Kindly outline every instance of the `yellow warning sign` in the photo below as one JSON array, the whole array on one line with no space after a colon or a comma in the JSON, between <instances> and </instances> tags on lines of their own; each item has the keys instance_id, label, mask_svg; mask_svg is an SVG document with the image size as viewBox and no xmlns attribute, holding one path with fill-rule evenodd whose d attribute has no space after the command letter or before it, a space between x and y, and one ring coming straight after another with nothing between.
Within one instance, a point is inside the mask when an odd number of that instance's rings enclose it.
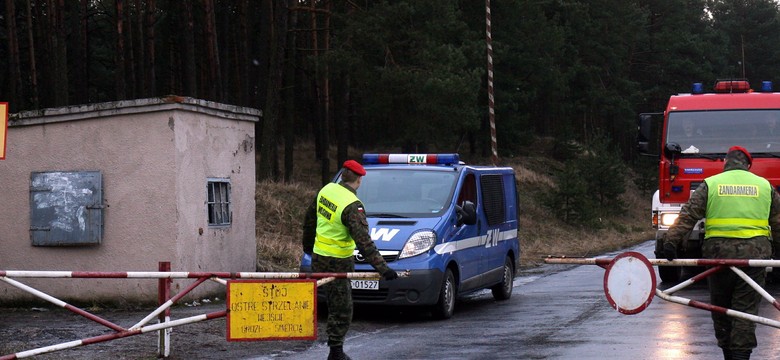
<instances>
[{"instance_id":1,"label":"yellow warning sign","mask_svg":"<svg viewBox=\"0 0 780 360\"><path fill-rule=\"evenodd\" d=\"M317 321L316 300L316 279L295 279L293 280L232 280L227 282L227 341L280 340L316 340Z\"/></svg>"},{"instance_id":2,"label":"yellow warning sign","mask_svg":"<svg viewBox=\"0 0 780 360\"><path fill-rule=\"evenodd\" d=\"M0 160L5 160L6 144L7 135L8 117L8 102L0 102Z\"/></svg>"}]
</instances>

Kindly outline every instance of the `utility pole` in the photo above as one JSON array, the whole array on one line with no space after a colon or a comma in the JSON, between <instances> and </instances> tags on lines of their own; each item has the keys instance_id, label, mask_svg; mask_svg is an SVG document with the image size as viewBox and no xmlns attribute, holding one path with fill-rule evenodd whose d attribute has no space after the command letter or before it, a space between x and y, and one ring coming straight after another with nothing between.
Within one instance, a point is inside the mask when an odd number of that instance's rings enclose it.
<instances>
[{"instance_id":1,"label":"utility pole","mask_svg":"<svg viewBox=\"0 0 780 360\"><path fill-rule=\"evenodd\" d=\"M487 53L487 83L488 97L489 119L491 142L492 164L496 165L498 161L497 150L496 128L495 123L495 105L494 100L493 77L492 46L491 21L490 0L486 0L486 31Z\"/></svg>"}]
</instances>

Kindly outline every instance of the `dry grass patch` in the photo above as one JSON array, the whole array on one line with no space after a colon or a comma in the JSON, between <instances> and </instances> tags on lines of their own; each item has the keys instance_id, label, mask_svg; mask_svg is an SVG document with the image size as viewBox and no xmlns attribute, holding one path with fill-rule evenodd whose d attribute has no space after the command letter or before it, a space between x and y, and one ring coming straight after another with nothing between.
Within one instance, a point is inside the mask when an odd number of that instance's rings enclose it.
<instances>
[{"instance_id":1,"label":"dry grass patch","mask_svg":"<svg viewBox=\"0 0 780 360\"><path fill-rule=\"evenodd\" d=\"M301 239L302 235L301 226L305 210L311 204L317 192L313 186L300 183L283 184L267 181L256 184L256 207L257 211L256 230L257 252L257 271L297 271L302 253Z\"/></svg>"}]
</instances>

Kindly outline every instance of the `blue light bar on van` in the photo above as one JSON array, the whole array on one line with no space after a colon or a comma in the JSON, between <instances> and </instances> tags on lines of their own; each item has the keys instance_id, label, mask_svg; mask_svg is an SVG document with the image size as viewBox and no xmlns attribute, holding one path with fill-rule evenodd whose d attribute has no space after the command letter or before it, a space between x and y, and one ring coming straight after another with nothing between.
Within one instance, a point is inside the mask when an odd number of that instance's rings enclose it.
<instances>
[{"instance_id":1,"label":"blue light bar on van","mask_svg":"<svg viewBox=\"0 0 780 360\"><path fill-rule=\"evenodd\" d=\"M455 153L451 153L447 154L364 154L362 163L365 165L376 164L437 164L441 165L452 164L457 164L459 161L459 154Z\"/></svg>"},{"instance_id":2,"label":"blue light bar on van","mask_svg":"<svg viewBox=\"0 0 780 360\"><path fill-rule=\"evenodd\" d=\"M704 92L703 85L702 83L693 83L692 88L692 93L695 94L701 94Z\"/></svg>"},{"instance_id":3,"label":"blue light bar on van","mask_svg":"<svg viewBox=\"0 0 780 360\"><path fill-rule=\"evenodd\" d=\"M762 85L761 90L763 92L772 92L773 88L772 90L773 86L772 81L762 81Z\"/></svg>"}]
</instances>

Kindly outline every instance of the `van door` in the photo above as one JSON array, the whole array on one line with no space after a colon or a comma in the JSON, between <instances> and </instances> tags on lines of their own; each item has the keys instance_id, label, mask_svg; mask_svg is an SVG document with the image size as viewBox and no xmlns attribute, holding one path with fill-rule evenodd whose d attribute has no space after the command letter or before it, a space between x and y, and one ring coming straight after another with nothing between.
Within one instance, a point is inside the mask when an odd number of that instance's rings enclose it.
<instances>
[{"instance_id":1,"label":"van door","mask_svg":"<svg viewBox=\"0 0 780 360\"><path fill-rule=\"evenodd\" d=\"M512 194L506 194L503 173L486 173L479 176L481 202L479 211L480 216L478 221L483 221L484 235L481 269L481 273L485 276L482 281L490 283L502 279L504 266L509 243L501 240L511 226L507 220L507 196Z\"/></svg>"},{"instance_id":2,"label":"van door","mask_svg":"<svg viewBox=\"0 0 780 360\"><path fill-rule=\"evenodd\" d=\"M477 211L477 222L473 225L462 225L462 229L458 233L458 250L456 258L460 267L461 290L468 290L474 288L477 284L478 276L482 270L482 260L485 239L484 218L479 201L479 193L477 183L477 176L473 170L468 169L465 174L456 201L457 206L462 206L467 200L475 204Z\"/></svg>"}]
</instances>

